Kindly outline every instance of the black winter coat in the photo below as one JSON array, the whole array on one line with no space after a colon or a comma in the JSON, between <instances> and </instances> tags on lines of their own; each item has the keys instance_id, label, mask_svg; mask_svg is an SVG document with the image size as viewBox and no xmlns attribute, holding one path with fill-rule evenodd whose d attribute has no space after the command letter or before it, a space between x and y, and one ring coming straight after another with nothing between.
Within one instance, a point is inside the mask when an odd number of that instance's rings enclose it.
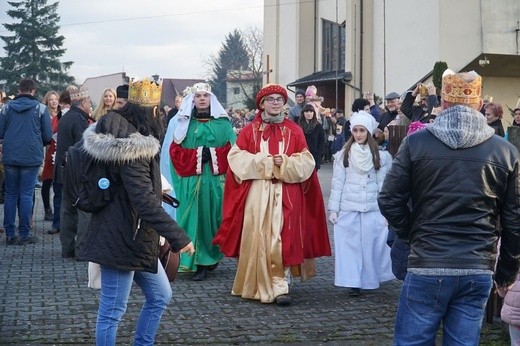
<instances>
[{"instance_id":1,"label":"black winter coat","mask_svg":"<svg viewBox=\"0 0 520 346\"><path fill-rule=\"evenodd\" d=\"M433 108L438 106L438 101L437 96L433 95L429 95L427 99L427 111L424 111L422 107L413 105L415 98L410 90L405 96L400 109L405 116L412 122L417 121L424 123L429 123L429 120L435 118L435 116L429 116Z\"/></svg>"},{"instance_id":2,"label":"black winter coat","mask_svg":"<svg viewBox=\"0 0 520 346\"><path fill-rule=\"evenodd\" d=\"M320 170L322 157L325 151L325 134L323 128L321 124L317 123L313 130L309 133L304 133L309 150L313 156L315 163L315 167L318 171L319 168Z\"/></svg>"},{"instance_id":3,"label":"black winter coat","mask_svg":"<svg viewBox=\"0 0 520 346\"><path fill-rule=\"evenodd\" d=\"M399 237L410 243L411 251L408 264L410 268L446 268L495 270L498 237L503 237L495 278L499 285L514 283L519 267L520 251L520 215L518 150L504 139L494 135L480 144L464 149L451 149L427 130L418 132L405 138L387 175L378 199L380 210ZM411 197L413 208L411 212L407 204ZM501 222L501 232L497 227L499 217Z\"/></svg>"},{"instance_id":4,"label":"black winter coat","mask_svg":"<svg viewBox=\"0 0 520 346\"><path fill-rule=\"evenodd\" d=\"M111 165L111 186L114 190L114 199L102 211L93 214L83 247L77 255L77 259L93 262L122 270L135 271L157 272L159 248L159 235L163 236L171 244L173 251L178 251L190 243L190 238L162 208L162 199L161 180L158 156L160 148L159 142L154 136L143 136L124 117L112 111L106 115L97 123L90 126L85 132L83 137L85 150L94 157Z\"/></svg>"},{"instance_id":5,"label":"black winter coat","mask_svg":"<svg viewBox=\"0 0 520 346\"><path fill-rule=\"evenodd\" d=\"M75 106L72 106L60 119L58 126L58 134L56 147L54 181L61 184L61 173L63 160L69 147L74 145L82 139L83 133L89 124L89 115L81 109Z\"/></svg>"}]
</instances>

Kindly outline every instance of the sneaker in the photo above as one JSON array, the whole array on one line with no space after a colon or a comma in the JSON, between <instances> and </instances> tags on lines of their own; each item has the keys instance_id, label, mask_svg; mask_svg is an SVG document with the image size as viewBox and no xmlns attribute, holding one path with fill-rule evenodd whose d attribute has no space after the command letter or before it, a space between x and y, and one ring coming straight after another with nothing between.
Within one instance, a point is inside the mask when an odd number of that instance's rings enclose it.
<instances>
[{"instance_id":1,"label":"sneaker","mask_svg":"<svg viewBox=\"0 0 520 346\"><path fill-rule=\"evenodd\" d=\"M14 245L18 244L19 240L18 237L14 236L15 237L7 237L6 242L7 245Z\"/></svg>"},{"instance_id":2,"label":"sneaker","mask_svg":"<svg viewBox=\"0 0 520 346\"><path fill-rule=\"evenodd\" d=\"M60 233L60 229L54 228L53 229L46 232L51 235L52 235Z\"/></svg>"},{"instance_id":3,"label":"sneaker","mask_svg":"<svg viewBox=\"0 0 520 346\"><path fill-rule=\"evenodd\" d=\"M53 221L54 217L54 213L53 215L52 209L48 208L50 209L46 209L45 212L44 220L47 221Z\"/></svg>"},{"instance_id":4,"label":"sneaker","mask_svg":"<svg viewBox=\"0 0 520 346\"><path fill-rule=\"evenodd\" d=\"M34 244L38 242L38 238L35 236L30 236L28 237L20 238L18 242L18 245L23 245Z\"/></svg>"}]
</instances>

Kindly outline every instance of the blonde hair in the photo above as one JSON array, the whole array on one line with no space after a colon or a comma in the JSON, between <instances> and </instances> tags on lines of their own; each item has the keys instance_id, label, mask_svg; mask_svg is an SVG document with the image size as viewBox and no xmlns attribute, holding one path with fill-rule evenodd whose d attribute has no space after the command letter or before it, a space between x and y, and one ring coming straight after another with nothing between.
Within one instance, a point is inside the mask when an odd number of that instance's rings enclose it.
<instances>
[{"instance_id":1,"label":"blonde hair","mask_svg":"<svg viewBox=\"0 0 520 346\"><path fill-rule=\"evenodd\" d=\"M42 100L42 103L46 105L49 110L49 113L51 113L51 109L48 106L49 99L51 95L55 95L58 102L59 103L60 95L56 91L52 90L46 93ZM57 114L58 110L59 109L57 108L55 113ZM58 107L59 107L59 105L58 103Z\"/></svg>"},{"instance_id":2,"label":"blonde hair","mask_svg":"<svg viewBox=\"0 0 520 346\"><path fill-rule=\"evenodd\" d=\"M97 105L92 114L92 117L97 121L109 111L114 108L117 95L116 90L112 88L107 88L105 89L104 89L101 95L100 101ZM111 108L106 108L104 102L104 98L105 94L107 91L112 93L114 96L114 103Z\"/></svg>"}]
</instances>

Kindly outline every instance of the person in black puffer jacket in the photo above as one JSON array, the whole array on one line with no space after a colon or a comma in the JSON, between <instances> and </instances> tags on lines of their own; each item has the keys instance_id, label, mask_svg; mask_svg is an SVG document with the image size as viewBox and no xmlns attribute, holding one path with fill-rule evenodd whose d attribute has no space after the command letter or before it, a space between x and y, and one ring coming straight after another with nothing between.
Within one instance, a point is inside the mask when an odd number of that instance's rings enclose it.
<instances>
[{"instance_id":1,"label":"person in black puffer jacket","mask_svg":"<svg viewBox=\"0 0 520 346\"><path fill-rule=\"evenodd\" d=\"M132 284L134 280L144 293L146 300L140 315L135 334L135 344L153 344L162 314L171 299L172 291L164 269L159 263L159 235L163 236L171 245L173 251L193 253L194 249L192 242L183 230L166 214L161 204L162 187L158 158L160 147L159 141L163 133L162 122L154 108L140 106L130 97L127 104L120 109L109 113L87 128L83 135L84 149L95 158L109 165L112 184L109 188L114 190L113 200L100 212L92 214L90 225L82 247L77 255L78 260L94 262L101 265L101 295L96 327L96 345L112 345L116 343L115 339L118 325L125 311Z\"/></svg>"}]
</instances>

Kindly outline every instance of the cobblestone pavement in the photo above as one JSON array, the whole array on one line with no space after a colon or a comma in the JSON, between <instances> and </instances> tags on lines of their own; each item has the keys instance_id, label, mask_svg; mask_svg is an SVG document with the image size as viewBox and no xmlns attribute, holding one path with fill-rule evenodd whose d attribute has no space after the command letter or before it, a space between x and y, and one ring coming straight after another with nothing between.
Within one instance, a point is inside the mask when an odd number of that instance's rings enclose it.
<instances>
[{"instance_id":1,"label":"cobblestone pavement","mask_svg":"<svg viewBox=\"0 0 520 346\"><path fill-rule=\"evenodd\" d=\"M378 290L364 291L361 297L349 297L346 290L333 286L334 258L317 259L317 277L305 283L296 280L291 289L293 304L287 307L280 307L273 304L264 304L231 296L230 292L235 270L235 260L226 258L205 282L192 282L188 274L180 274L172 285L174 293L173 301L164 315L156 340L157 344L189 344L193 345L214 344L224 345L235 344L279 344L386 345L391 344L395 314L401 283L396 280L382 285ZM4 234L0 242L0 344L12 345L71 344L94 344L94 333L99 293L87 288L87 264L61 258L59 235L50 235L46 233L51 227L51 222L44 222L40 191L36 189L37 199L35 209L35 233L40 239L39 243L25 246L6 246ZM122 345L131 344L136 320L143 298L138 288L133 287L127 310L118 332L118 343ZM502 333L500 320L485 326L482 333L482 344L495 345L508 345ZM329 199L332 164L324 164L319 173L325 201ZM3 209L0 205L0 216L3 221Z\"/></svg>"}]
</instances>

